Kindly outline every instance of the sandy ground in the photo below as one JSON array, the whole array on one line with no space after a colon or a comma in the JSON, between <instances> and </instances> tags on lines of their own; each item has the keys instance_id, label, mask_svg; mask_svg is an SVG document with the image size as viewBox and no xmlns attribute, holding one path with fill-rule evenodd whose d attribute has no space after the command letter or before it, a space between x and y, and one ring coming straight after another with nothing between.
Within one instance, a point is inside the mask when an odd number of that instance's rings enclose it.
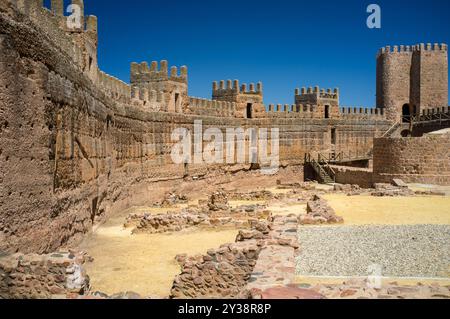
<instances>
[{"instance_id":1,"label":"sandy ground","mask_svg":"<svg viewBox=\"0 0 450 319\"><path fill-rule=\"evenodd\" d=\"M435 191L442 192L446 194L446 196L450 196L450 186L433 185L427 184L408 184L408 186L411 190L416 191Z\"/></svg>"},{"instance_id":2,"label":"sandy ground","mask_svg":"<svg viewBox=\"0 0 450 319\"><path fill-rule=\"evenodd\" d=\"M180 268L173 258L177 255L185 253L192 255L205 254L208 249L218 247L225 243L234 242L237 234L237 230L231 229L217 231L209 230L184 231L179 233L169 234L147 234L131 235L130 230L126 230L122 226L125 216L117 216L101 226L79 247L86 251L94 258L94 263L86 263L86 269L91 281L93 291L99 291L109 294L128 291L133 291L145 296L165 297L169 295L175 276L179 274ZM147 211L148 209L140 208Z\"/></svg>"},{"instance_id":3,"label":"sandy ground","mask_svg":"<svg viewBox=\"0 0 450 319\"><path fill-rule=\"evenodd\" d=\"M450 278L433 278L429 279L425 278L390 278L384 277L381 279L383 285L386 285L395 282L400 285L404 285L406 286L411 285L413 286L419 284L433 284L438 283L443 286L450 285ZM307 285L313 285L324 284L326 285L339 284L356 279L367 279L367 277L361 277L357 278L353 277L309 277L297 276L294 283L300 285L304 284Z\"/></svg>"},{"instance_id":4,"label":"sandy ground","mask_svg":"<svg viewBox=\"0 0 450 319\"><path fill-rule=\"evenodd\" d=\"M174 278L181 271L174 259L177 254L197 255L206 253L208 249L217 248L222 244L234 242L238 232L236 229L183 231L178 233L151 235L147 234L131 235L129 230L124 229L122 225L129 213L146 213L157 214L178 211L190 204L197 204L199 199L205 199L211 191L222 187L228 190L244 192L268 189L277 193L289 192L289 190L276 190L276 179L281 179L285 182L301 182L296 173L296 168L280 171L276 177L257 174L240 172L234 175L194 182L182 182L177 186L161 183L150 195L148 201L159 201L168 191L174 191L180 194L187 194L190 200L188 204L180 205L174 208L151 208L144 206L131 208L125 211L110 216L106 222L95 227L93 233L85 239L79 248L86 251L94 258L94 262L86 264L86 270L90 277L93 290L111 294L126 291L133 291L145 296L165 297L169 295ZM266 204L262 201L232 201L231 206L259 204ZM298 210L294 207L290 207L294 211Z\"/></svg>"},{"instance_id":5,"label":"sandy ground","mask_svg":"<svg viewBox=\"0 0 450 319\"><path fill-rule=\"evenodd\" d=\"M345 221L345 225L405 225L428 224L450 224L450 197L434 196L402 197L347 196L343 194L328 194L323 196L335 210L338 215L343 217Z\"/></svg>"},{"instance_id":6,"label":"sandy ground","mask_svg":"<svg viewBox=\"0 0 450 319\"><path fill-rule=\"evenodd\" d=\"M162 297L168 296L175 276L179 274L180 268L173 258L178 254L186 254L190 255L203 254L209 249L216 248L225 243L234 242L237 233L236 229L216 230L189 230L173 234L151 235L147 234L133 235L122 226L129 213L148 213L157 214L180 210L188 204L169 209L163 208L135 207L110 217L106 223L98 226L92 235L86 238L80 248L88 252L94 259L94 263L88 263L86 269L91 278L93 289L110 294L125 291L134 291L142 295ZM379 198L367 196L357 196L351 197L341 194L324 195L336 212L346 220L345 225L373 225L450 224L450 197L429 196L405 198ZM149 200L159 200L165 192L170 191L188 195L190 204L197 204L199 199L206 199L206 194L220 187L230 191L246 192L266 189L274 193L286 193L290 190L281 190L276 188L276 179L280 178L284 182L300 182L295 171L287 170L281 172L277 178L266 176L249 176L239 172L231 178L213 179L187 183L183 182L175 187L158 187ZM306 212L306 204L294 201L283 202L270 201L269 209L276 215L301 214ZM342 278L304 278L299 277L296 282L313 284L317 282L342 282ZM231 206L266 204L266 201L230 201ZM411 185L412 190L422 190L437 189L428 185ZM317 189L328 190L334 187L327 185L316 185ZM399 282L418 282L413 279L394 279ZM450 187L438 189L450 193ZM426 283L426 279L422 279L421 282ZM392 281L393 277L385 280Z\"/></svg>"},{"instance_id":7,"label":"sandy ground","mask_svg":"<svg viewBox=\"0 0 450 319\"><path fill-rule=\"evenodd\" d=\"M344 194L328 194L323 196L340 216L344 217L345 225L325 226L322 227L336 227L360 225L450 225L450 197L434 196L394 197L348 196ZM438 283L442 285L450 285L450 278L383 278L383 283L387 284L391 282L396 282L403 285L415 285L419 283L426 284ZM338 277L313 277L297 276L296 283L309 285L322 284L339 284L352 278ZM449 187L416 184L410 185L410 189L423 191L430 190L448 191Z\"/></svg>"}]
</instances>

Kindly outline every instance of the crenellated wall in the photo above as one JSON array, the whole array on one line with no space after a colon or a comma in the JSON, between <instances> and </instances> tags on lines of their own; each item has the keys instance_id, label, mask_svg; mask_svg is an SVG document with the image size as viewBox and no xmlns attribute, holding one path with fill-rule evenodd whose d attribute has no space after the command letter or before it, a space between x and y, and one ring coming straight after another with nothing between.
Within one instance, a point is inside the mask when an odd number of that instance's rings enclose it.
<instances>
[{"instance_id":1,"label":"crenellated wall","mask_svg":"<svg viewBox=\"0 0 450 319\"><path fill-rule=\"evenodd\" d=\"M278 128L280 136L280 165L304 165L305 154L338 150L350 150L367 154L371 149L374 136L380 136L392 125L383 116L366 114L360 117L340 116L326 119L310 105L305 112L284 112L282 116L266 111L263 103L262 84L245 87L234 84L239 90L229 96L218 86L211 101L187 96L187 68L174 69L169 73L168 63L132 64L130 85L99 70L97 66L97 20L93 17L86 17L87 28L68 30L61 12L61 1L52 1L52 11L41 7L42 1L23 1L7 0L0 3L0 251L46 253L79 241L92 226L108 214L136 205L146 205L155 182L164 181L178 182L186 176L198 176L223 172L227 165L200 163L186 165L173 163L170 153L175 142L171 140L172 131L183 126L193 132L195 121L202 121L203 132L210 128L219 128L224 134L227 128ZM248 138L243 137L249 147Z\"/></svg>"},{"instance_id":2,"label":"crenellated wall","mask_svg":"<svg viewBox=\"0 0 450 319\"><path fill-rule=\"evenodd\" d=\"M235 117L236 106L236 102L231 102L211 100L200 98L193 97L189 97L189 108L186 113L189 114L206 116L221 117Z\"/></svg>"},{"instance_id":3,"label":"crenellated wall","mask_svg":"<svg viewBox=\"0 0 450 319\"><path fill-rule=\"evenodd\" d=\"M384 108L388 119L394 121L400 121L404 115L420 114L422 110L432 108L448 106L448 48L446 44L426 44L422 43L414 46L387 46L379 51L377 57L377 108Z\"/></svg>"}]
</instances>

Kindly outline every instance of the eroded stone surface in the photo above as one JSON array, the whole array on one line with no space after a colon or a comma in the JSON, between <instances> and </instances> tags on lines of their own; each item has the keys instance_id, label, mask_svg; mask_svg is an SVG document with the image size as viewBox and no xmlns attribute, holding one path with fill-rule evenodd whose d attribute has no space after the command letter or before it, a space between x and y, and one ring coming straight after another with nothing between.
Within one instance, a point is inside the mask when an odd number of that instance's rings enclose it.
<instances>
[{"instance_id":1,"label":"eroded stone surface","mask_svg":"<svg viewBox=\"0 0 450 319\"><path fill-rule=\"evenodd\" d=\"M342 217L337 216L333 208L328 205L327 201L319 196L314 195L313 199L307 203L307 215L299 215L299 220L300 224L304 225L327 224L334 224L343 223L344 221Z\"/></svg>"}]
</instances>

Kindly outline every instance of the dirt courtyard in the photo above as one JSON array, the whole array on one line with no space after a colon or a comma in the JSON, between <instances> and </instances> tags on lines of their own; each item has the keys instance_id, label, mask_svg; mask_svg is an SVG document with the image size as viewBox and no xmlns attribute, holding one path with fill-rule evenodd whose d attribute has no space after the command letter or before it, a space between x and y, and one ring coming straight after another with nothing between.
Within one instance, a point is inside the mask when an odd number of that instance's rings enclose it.
<instances>
[{"instance_id":1,"label":"dirt courtyard","mask_svg":"<svg viewBox=\"0 0 450 319\"><path fill-rule=\"evenodd\" d=\"M183 190L189 199L186 203L175 205L169 208L157 207L135 207L111 217L104 223L98 226L79 248L85 251L93 258L93 262L86 264L86 270L90 277L93 290L111 294L121 291L132 291L144 296L165 298L169 296L175 276L181 272L180 266L174 258L178 255L196 256L227 243L234 243L240 227L190 228L176 232L157 234L132 234L130 230L124 227L124 222L129 213L166 214L172 212L178 212L206 198L208 193L217 188L235 190L236 180L231 179L227 181L217 181L201 190L190 183L179 185L177 191ZM313 184L304 189L297 184L299 182L291 173L280 177L254 176L245 180L240 191L245 194L254 191L266 191L274 195L273 199L234 199L229 202L231 207L250 206L263 206L275 216L301 215L306 213L307 201L312 194L318 193L326 199L339 216L344 218L344 224L317 227L318 232L331 227L341 231L348 227L400 227L430 225L426 227L446 227L450 225L450 196L373 197L368 194L351 196L333 191L333 186ZM306 285L332 283L339 282L339 276L326 276L308 275L300 269L295 282ZM325 245L329 245L326 238L319 236L314 243L313 256L307 258L322 258L323 264L327 264L327 256L322 249ZM392 278L400 282L417 284L429 280L418 273L418 280L411 280L410 276L403 276L396 265L399 275ZM450 273L446 272L438 279L444 282L450 282ZM450 251L450 247L439 247L449 245L444 242L436 242L437 248ZM300 240L300 251L311 251L310 247L303 247ZM364 247L356 242L355 247L364 251ZM311 226L303 226L312 231L310 238L315 234ZM448 257L441 257L445 267ZM307 240L303 240L305 245L310 245ZM428 260L422 266L426 269ZM407 237L401 240L409 242ZM280 186L280 178L284 186ZM417 230L420 236L422 230Z\"/></svg>"}]
</instances>

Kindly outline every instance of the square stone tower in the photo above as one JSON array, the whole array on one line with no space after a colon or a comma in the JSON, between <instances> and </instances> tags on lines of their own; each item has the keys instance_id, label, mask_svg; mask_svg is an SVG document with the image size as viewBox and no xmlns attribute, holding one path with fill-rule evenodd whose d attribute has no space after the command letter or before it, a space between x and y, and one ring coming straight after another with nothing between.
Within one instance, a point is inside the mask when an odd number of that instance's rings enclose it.
<instances>
[{"instance_id":1,"label":"square stone tower","mask_svg":"<svg viewBox=\"0 0 450 319\"><path fill-rule=\"evenodd\" d=\"M236 102L236 109L235 116L241 118L245 118L249 119L261 117L261 115L265 113L265 107L263 101L263 86L260 81L256 86L252 83L247 88L247 83L240 86L238 80L231 81L231 80L226 81L226 86L224 79L218 84L217 82L213 82L213 88L212 99L217 101Z\"/></svg>"},{"instance_id":2,"label":"square stone tower","mask_svg":"<svg viewBox=\"0 0 450 319\"><path fill-rule=\"evenodd\" d=\"M320 112L320 117L326 119L339 117L339 91L336 87L334 90L330 89L321 89L317 86L313 88L309 87L307 90L304 86L301 90L299 89L295 89L295 104L298 108L300 106L311 105L316 107L316 112Z\"/></svg>"},{"instance_id":3,"label":"square stone tower","mask_svg":"<svg viewBox=\"0 0 450 319\"><path fill-rule=\"evenodd\" d=\"M150 68L146 62L139 63L132 63L130 80L132 88L138 88L140 94L147 95L151 98L157 95L158 97L158 101L162 102L163 107L162 111L182 113L189 102L188 95L188 72L186 66L182 66L178 74L178 67L172 66L169 73L168 63L165 59L159 63L159 66L157 61L152 61Z\"/></svg>"},{"instance_id":4,"label":"square stone tower","mask_svg":"<svg viewBox=\"0 0 450 319\"><path fill-rule=\"evenodd\" d=\"M385 109L387 119L394 121L407 121L412 115L419 114L424 110L428 109L448 106L448 52L446 44L434 44L428 43L427 45L423 44L412 46L398 46L382 48L379 52L377 58L377 107Z\"/></svg>"}]
</instances>

